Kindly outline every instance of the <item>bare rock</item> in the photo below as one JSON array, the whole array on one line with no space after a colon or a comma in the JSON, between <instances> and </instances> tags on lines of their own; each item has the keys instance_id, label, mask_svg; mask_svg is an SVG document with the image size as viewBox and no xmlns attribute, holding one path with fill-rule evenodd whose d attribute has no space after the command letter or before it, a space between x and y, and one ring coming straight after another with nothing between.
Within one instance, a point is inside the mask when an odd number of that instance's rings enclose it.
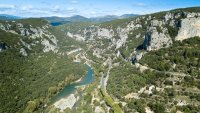
<instances>
[{"instance_id":1,"label":"bare rock","mask_svg":"<svg viewBox=\"0 0 200 113\"><path fill-rule=\"evenodd\" d=\"M178 40L182 41L182 40L197 36L200 36L200 17L196 18L186 18L181 20L181 27L179 29L177 37L174 39Z\"/></svg>"}]
</instances>

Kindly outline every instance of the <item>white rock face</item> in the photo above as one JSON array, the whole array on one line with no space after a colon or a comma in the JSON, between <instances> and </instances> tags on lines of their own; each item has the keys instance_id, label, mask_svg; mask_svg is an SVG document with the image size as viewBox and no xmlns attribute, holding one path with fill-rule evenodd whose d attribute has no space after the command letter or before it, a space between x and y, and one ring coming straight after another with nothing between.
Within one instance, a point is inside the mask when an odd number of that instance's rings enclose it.
<instances>
[{"instance_id":1,"label":"white rock face","mask_svg":"<svg viewBox=\"0 0 200 113\"><path fill-rule=\"evenodd\" d=\"M179 100L178 98L177 102L178 100L177 106L183 106L187 105L187 102L184 100Z\"/></svg>"},{"instance_id":2,"label":"white rock face","mask_svg":"<svg viewBox=\"0 0 200 113\"><path fill-rule=\"evenodd\" d=\"M142 27L142 25L138 24L135 23L135 21L131 21L127 26L126 29L127 27L127 31L129 31L137 29Z\"/></svg>"},{"instance_id":3,"label":"white rock face","mask_svg":"<svg viewBox=\"0 0 200 113\"><path fill-rule=\"evenodd\" d=\"M41 44L45 46L44 47L43 52L47 52L52 51L55 53L58 52L58 48L57 43L58 42L55 36L53 35L44 28L48 28L48 26L44 26L41 28L30 28L30 30L35 34L31 34L31 36L30 36L32 39L41 38Z\"/></svg>"},{"instance_id":4,"label":"white rock face","mask_svg":"<svg viewBox=\"0 0 200 113\"><path fill-rule=\"evenodd\" d=\"M134 21L132 21L124 28L122 28L118 27L117 29L117 33L120 38L120 39L117 40L116 45L116 49L120 48L121 46L125 44L127 39L128 39L128 35L131 30L135 30L142 27L140 24L134 24Z\"/></svg>"},{"instance_id":5,"label":"white rock face","mask_svg":"<svg viewBox=\"0 0 200 113\"><path fill-rule=\"evenodd\" d=\"M18 26L16 27L22 28L23 26L23 24L19 23L15 24Z\"/></svg>"},{"instance_id":6,"label":"white rock face","mask_svg":"<svg viewBox=\"0 0 200 113\"><path fill-rule=\"evenodd\" d=\"M69 55L82 50L81 48L77 48L79 49L75 49L71 51L67 52L67 55Z\"/></svg>"},{"instance_id":7,"label":"white rock face","mask_svg":"<svg viewBox=\"0 0 200 113\"><path fill-rule=\"evenodd\" d=\"M162 21L154 20L151 21L151 26L160 26L164 23Z\"/></svg>"},{"instance_id":8,"label":"white rock face","mask_svg":"<svg viewBox=\"0 0 200 113\"><path fill-rule=\"evenodd\" d=\"M98 113L105 113L105 112L102 107L98 106L96 106L95 109L95 111L93 112Z\"/></svg>"},{"instance_id":9,"label":"white rock face","mask_svg":"<svg viewBox=\"0 0 200 113\"><path fill-rule=\"evenodd\" d=\"M28 55L25 49L23 47L22 49L21 47L20 52L21 55L27 57L25 56L29 56Z\"/></svg>"},{"instance_id":10,"label":"white rock face","mask_svg":"<svg viewBox=\"0 0 200 113\"><path fill-rule=\"evenodd\" d=\"M173 18L175 16L171 13L167 13L164 18L165 18L165 21L167 21Z\"/></svg>"},{"instance_id":11,"label":"white rock face","mask_svg":"<svg viewBox=\"0 0 200 113\"><path fill-rule=\"evenodd\" d=\"M152 90L156 87L153 85L149 87L148 94L152 94L153 93Z\"/></svg>"},{"instance_id":12,"label":"white rock face","mask_svg":"<svg viewBox=\"0 0 200 113\"><path fill-rule=\"evenodd\" d=\"M150 69L146 66L144 66L138 63L135 63L136 68L137 68L141 71L139 72L143 72L148 69Z\"/></svg>"},{"instance_id":13,"label":"white rock face","mask_svg":"<svg viewBox=\"0 0 200 113\"><path fill-rule=\"evenodd\" d=\"M8 32L15 34L19 34L15 31L13 30L8 30Z\"/></svg>"},{"instance_id":14,"label":"white rock face","mask_svg":"<svg viewBox=\"0 0 200 113\"><path fill-rule=\"evenodd\" d=\"M78 41L84 41L86 39L82 36L80 35L82 34L75 34L68 32L67 31L67 35L68 37L76 39Z\"/></svg>"},{"instance_id":15,"label":"white rock face","mask_svg":"<svg viewBox=\"0 0 200 113\"><path fill-rule=\"evenodd\" d=\"M65 98L60 100L53 105L57 108L58 108L63 112L65 109L70 108L71 109L74 105L78 99L78 98L75 97L74 94L69 95L67 98Z\"/></svg>"},{"instance_id":16,"label":"white rock face","mask_svg":"<svg viewBox=\"0 0 200 113\"><path fill-rule=\"evenodd\" d=\"M179 32L178 30L178 34L176 38L174 39L178 40L182 41L182 40L197 36L200 36L200 17L196 18L186 18L181 20L181 26Z\"/></svg>"},{"instance_id":17,"label":"white rock face","mask_svg":"<svg viewBox=\"0 0 200 113\"><path fill-rule=\"evenodd\" d=\"M168 47L172 44L172 40L168 34L164 33L160 33L154 28L150 28L150 31L146 34L144 44L145 49L147 49L149 51L153 50L157 50L164 47Z\"/></svg>"},{"instance_id":18,"label":"white rock face","mask_svg":"<svg viewBox=\"0 0 200 113\"><path fill-rule=\"evenodd\" d=\"M148 107L146 107L145 110L146 113L155 113Z\"/></svg>"},{"instance_id":19,"label":"white rock face","mask_svg":"<svg viewBox=\"0 0 200 113\"><path fill-rule=\"evenodd\" d=\"M78 34L75 34L74 36L76 40L80 41L84 41L85 39L85 38Z\"/></svg>"},{"instance_id":20,"label":"white rock face","mask_svg":"<svg viewBox=\"0 0 200 113\"><path fill-rule=\"evenodd\" d=\"M0 29L5 30L6 30L5 26L1 23L0 24Z\"/></svg>"},{"instance_id":21,"label":"white rock face","mask_svg":"<svg viewBox=\"0 0 200 113\"><path fill-rule=\"evenodd\" d=\"M119 50L118 51L116 56L119 57L121 54Z\"/></svg>"},{"instance_id":22,"label":"white rock face","mask_svg":"<svg viewBox=\"0 0 200 113\"><path fill-rule=\"evenodd\" d=\"M187 18L191 18L198 17L200 16L200 13L196 13L192 12L193 13L187 13Z\"/></svg>"},{"instance_id":23,"label":"white rock face","mask_svg":"<svg viewBox=\"0 0 200 113\"><path fill-rule=\"evenodd\" d=\"M136 56L136 60L138 61L143 57L143 53L138 53Z\"/></svg>"},{"instance_id":24,"label":"white rock face","mask_svg":"<svg viewBox=\"0 0 200 113\"><path fill-rule=\"evenodd\" d=\"M118 28L117 31L118 34L120 38L117 42L116 45L116 49L120 48L123 44L125 44L126 41L128 37L127 31L128 32L127 30L122 28Z\"/></svg>"},{"instance_id":25,"label":"white rock face","mask_svg":"<svg viewBox=\"0 0 200 113\"><path fill-rule=\"evenodd\" d=\"M67 32L67 36L71 38L73 38L73 34L69 32Z\"/></svg>"},{"instance_id":26,"label":"white rock face","mask_svg":"<svg viewBox=\"0 0 200 113\"><path fill-rule=\"evenodd\" d=\"M111 30L103 28L99 28L98 31L98 37L112 38L114 36L114 32L111 28Z\"/></svg>"},{"instance_id":27,"label":"white rock face","mask_svg":"<svg viewBox=\"0 0 200 113\"><path fill-rule=\"evenodd\" d=\"M141 36L140 32L137 36L136 34L136 38L140 38Z\"/></svg>"},{"instance_id":28,"label":"white rock face","mask_svg":"<svg viewBox=\"0 0 200 113\"><path fill-rule=\"evenodd\" d=\"M57 47L51 44L50 44L49 40L45 39L43 39L41 43L43 46L44 44L44 47L43 52L47 52L52 51L57 52L56 48L57 50Z\"/></svg>"},{"instance_id":29,"label":"white rock face","mask_svg":"<svg viewBox=\"0 0 200 113\"><path fill-rule=\"evenodd\" d=\"M139 95L137 94L139 93L130 93L125 96L123 97L126 99L132 99L132 98L136 99L140 99Z\"/></svg>"},{"instance_id":30,"label":"white rock face","mask_svg":"<svg viewBox=\"0 0 200 113\"><path fill-rule=\"evenodd\" d=\"M125 26L127 27L120 28L122 27L118 27L116 32L112 28L112 26L109 26L109 28L103 28L99 26L94 26L94 25L84 29L81 33L75 34L75 35L71 33L67 33L68 36L72 38L74 38L78 40L79 39L84 40L88 39L86 40L102 39L104 38L107 39L111 39L112 44L110 45L115 46L116 49L120 48L121 46L125 44L128 37L128 35L131 30L135 30L142 27L143 26L139 24L136 22L140 20L139 19L132 21ZM120 38L116 39L114 38L115 36Z\"/></svg>"},{"instance_id":31,"label":"white rock face","mask_svg":"<svg viewBox=\"0 0 200 113\"><path fill-rule=\"evenodd\" d=\"M26 49L31 50L33 46L36 46L41 43L44 47L43 52L47 52L52 51L56 53L58 50L57 42L58 42L55 36L53 35L47 30L48 26L49 25L45 25L41 27L35 27L35 28L30 25L29 26L25 26L21 23L13 22L3 22L5 23L0 23L0 29L10 33L20 35L27 38L28 39L32 41L29 43L21 39L20 38L20 42L17 44L26 47ZM21 48L21 52L25 54L24 50L22 49Z\"/></svg>"}]
</instances>

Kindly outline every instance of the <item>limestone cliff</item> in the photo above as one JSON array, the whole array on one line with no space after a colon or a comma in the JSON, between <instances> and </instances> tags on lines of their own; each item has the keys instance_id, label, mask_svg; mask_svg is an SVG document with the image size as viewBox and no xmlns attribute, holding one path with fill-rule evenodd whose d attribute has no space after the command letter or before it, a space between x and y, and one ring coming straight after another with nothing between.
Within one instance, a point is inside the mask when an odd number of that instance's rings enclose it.
<instances>
[{"instance_id":1,"label":"limestone cliff","mask_svg":"<svg viewBox=\"0 0 200 113\"><path fill-rule=\"evenodd\" d=\"M176 40L178 40L183 41L181 40L187 39L191 37L200 36L200 17L193 17L189 16L189 18L181 19L181 25L179 29L178 36L177 34Z\"/></svg>"},{"instance_id":2,"label":"limestone cliff","mask_svg":"<svg viewBox=\"0 0 200 113\"><path fill-rule=\"evenodd\" d=\"M185 10L174 10L170 11L141 16L117 23L113 21L107 23L103 23L95 25L91 25L85 28L81 29L74 33L69 32L66 34L70 37L80 41L84 41L90 44L91 52L92 50L93 55L99 58L103 58L104 54L115 54L115 56L119 56L118 52L119 53L128 61L135 59L139 60L142 56L138 58L138 54L144 54L145 52L140 53L140 50L151 51L158 50L162 48L166 48L171 46L175 41L182 40L196 36L200 36L200 13L196 12L193 12ZM105 53L108 51L112 51L111 53Z\"/></svg>"},{"instance_id":3,"label":"limestone cliff","mask_svg":"<svg viewBox=\"0 0 200 113\"><path fill-rule=\"evenodd\" d=\"M48 29L50 26L48 24L36 27L34 27L31 25L29 25L14 21L4 21L0 22L0 30L2 30L2 32L10 33L12 34L20 37L18 44L21 48L19 52L21 55L26 56L28 55L27 50L32 50L32 48L38 46L42 45L43 47L43 52L51 52L49 51L57 52L58 50L57 42L58 42L55 36L51 34L48 30ZM1 50L8 48L3 42L2 42L0 51Z\"/></svg>"}]
</instances>

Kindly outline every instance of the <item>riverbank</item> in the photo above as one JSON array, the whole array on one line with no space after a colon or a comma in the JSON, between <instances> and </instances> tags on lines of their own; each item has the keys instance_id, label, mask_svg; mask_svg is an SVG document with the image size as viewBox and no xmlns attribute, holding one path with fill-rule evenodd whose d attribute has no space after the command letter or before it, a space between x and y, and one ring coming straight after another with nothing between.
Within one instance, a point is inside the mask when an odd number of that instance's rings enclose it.
<instances>
[{"instance_id":1,"label":"riverbank","mask_svg":"<svg viewBox=\"0 0 200 113\"><path fill-rule=\"evenodd\" d=\"M61 113L62 112L66 109L68 108L72 109L72 108L78 100L79 98L80 97L75 97L75 94L70 94L68 97L64 98L63 98L55 103L53 104L56 108L60 109Z\"/></svg>"},{"instance_id":2,"label":"riverbank","mask_svg":"<svg viewBox=\"0 0 200 113\"><path fill-rule=\"evenodd\" d=\"M86 86L87 85L93 82L94 78L94 72L92 68L88 65L86 63L87 68L87 72L86 76L80 78L74 82L67 86L58 94L54 97L52 105L53 107L60 110L60 112L62 112L67 109L68 109L68 108L72 110L74 107L75 105L76 107L76 102L80 99L81 95L80 95L84 90Z\"/></svg>"}]
</instances>

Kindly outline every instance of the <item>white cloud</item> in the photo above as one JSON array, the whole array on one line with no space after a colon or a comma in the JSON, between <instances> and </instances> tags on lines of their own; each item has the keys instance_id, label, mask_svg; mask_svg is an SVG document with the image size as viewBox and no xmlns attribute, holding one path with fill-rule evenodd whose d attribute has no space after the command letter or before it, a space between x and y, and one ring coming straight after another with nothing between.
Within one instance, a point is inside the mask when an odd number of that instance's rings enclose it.
<instances>
[{"instance_id":1,"label":"white cloud","mask_svg":"<svg viewBox=\"0 0 200 113\"><path fill-rule=\"evenodd\" d=\"M73 4L77 4L79 2L75 0L74 0L70 2Z\"/></svg>"},{"instance_id":2,"label":"white cloud","mask_svg":"<svg viewBox=\"0 0 200 113\"><path fill-rule=\"evenodd\" d=\"M96 15L98 13L94 11L93 11L89 14Z\"/></svg>"},{"instance_id":3,"label":"white cloud","mask_svg":"<svg viewBox=\"0 0 200 113\"><path fill-rule=\"evenodd\" d=\"M0 14L5 14L16 15L17 11L16 13L16 10L9 10L1 11L0 9Z\"/></svg>"},{"instance_id":4,"label":"white cloud","mask_svg":"<svg viewBox=\"0 0 200 113\"><path fill-rule=\"evenodd\" d=\"M33 9L33 6L31 5L25 5L21 7L20 6L21 10L29 10Z\"/></svg>"},{"instance_id":5,"label":"white cloud","mask_svg":"<svg viewBox=\"0 0 200 113\"><path fill-rule=\"evenodd\" d=\"M54 12L60 12L61 10L60 6L56 5L52 8L50 9L44 9L46 10Z\"/></svg>"},{"instance_id":6,"label":"white cloud","mask_svg":"<svg viewBox=\"0 0 200 113\"><path fill-rule=\"evenodd\" d=\"M133 3L134 6L143 7L148 5L144 3Z\"/></svg>"},{"instance_id":7,"label":"white cloud","mask_svg":"<svg viewBox=\"0 0 200 113\"><path fill-rule=\"evenodd\" d=\"M16 7L15 5L7 4L0 4L0 8L11 9L12 9Z\"/></svg>"},{"instance_id":8,"label":"white cloud","mask_svg":"<svg viewBox=\"0 0 200 113\"><path fill-rule=\"evenodd\" d=\"M79 11L75 8L73 7L69 7L66 9L68 13L74 13Z\"/></svg>"},{"instance_id":9,"label":"white cloud","mask_svg":"<svg viewBox=\"0 0 200 113\"><path fill-rule=\"evenodd\" d=\"M61 6L57 5L52 8L54 9L60 9L60 7Z\"/></svg>"},{"instance_id":10,"label":"white cloud","mask_svg":"<svg viewBox=\"0 0 200 113\"><path fill-rule=\"evenodd\" d=\"M73 7L68 7L67 10L70 11L75 10L75 8Z\"/></svg>"}]
</instances>

